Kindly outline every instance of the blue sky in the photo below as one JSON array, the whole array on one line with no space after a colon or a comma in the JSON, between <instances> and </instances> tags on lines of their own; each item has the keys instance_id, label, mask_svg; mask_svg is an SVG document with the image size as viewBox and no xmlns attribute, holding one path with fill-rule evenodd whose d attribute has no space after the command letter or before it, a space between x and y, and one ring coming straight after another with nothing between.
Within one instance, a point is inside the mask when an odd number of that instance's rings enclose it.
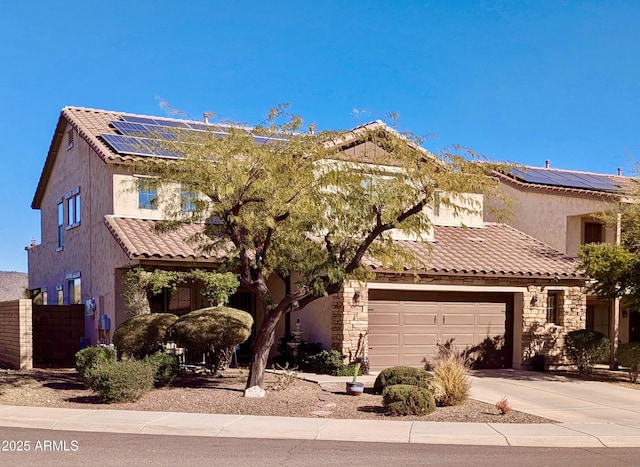
<instances>
[{"instance_id":1,"label":"blue sky","mask_svg":"<svg viewBox=\"0 0 640 467\"><path fill-rule=\"evenodd\" d=\"M0 89L4 110L0 115L0 187L5 210L0 228L0 270L28 271L25 248L33 238L40 242L39 212L29 208L61 108L70 105L165 116L159 102L163 100L199 119L204 111L251 124L260 121L270 107L283 102L291 102L292 110L322 129L348 128L396 111L401 128L420 134L437 134L426 146L432 149L458 143L497 160L542 166L547 158L553 167L612 173L619 167L629 174L640 151L640 33L640 2L632 1L354 1L197 1L84 1L65 4L49 0L3 1L0 19Z\"/></svg>"}]
</instances>

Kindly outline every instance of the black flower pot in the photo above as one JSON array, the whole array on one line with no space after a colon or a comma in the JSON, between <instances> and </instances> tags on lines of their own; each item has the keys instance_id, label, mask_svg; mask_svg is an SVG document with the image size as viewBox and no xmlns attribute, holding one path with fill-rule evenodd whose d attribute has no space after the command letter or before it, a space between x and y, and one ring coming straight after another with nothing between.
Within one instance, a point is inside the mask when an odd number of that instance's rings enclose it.
<instances>
[{"instance_id":1,"label":"black flower pot","mask_svg":"<svg viewBox=\"0 0 640 467\"><path fill-rule=\"evenodd\" d=\"M535 355L532 359L532 370L535 371L543 372L545 369L545 357L542 355Z\"/></svg>"}]
</instances>

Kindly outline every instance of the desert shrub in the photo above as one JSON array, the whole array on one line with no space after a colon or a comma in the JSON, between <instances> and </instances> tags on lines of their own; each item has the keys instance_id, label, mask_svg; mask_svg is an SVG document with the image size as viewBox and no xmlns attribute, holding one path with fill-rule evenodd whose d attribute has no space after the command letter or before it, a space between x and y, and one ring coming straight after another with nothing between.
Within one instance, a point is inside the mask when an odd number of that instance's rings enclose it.
<instances>
[{"instance_id":1,"label":"desert shrub","mask_svg":"<svg viewBox=\"0 0 640 467\"><path fill-rule=\"evenodd\" d=\"M606 358L610 350L610 341L604 334L599 332L584 329L569 332L566 336L564 345L567 356L572 363L576 365L580 374L591 374L596 363Z\"/></svg>"},{"instance_id":2,"label":"desert shrub","mask_svg":"<svg viewBox=\"0 0 640 467\"><path fill-rule=\"evenodd\" d=\"M192 311L181 317L169 328L168 334L191 354L196 355L208 354L211 356L213 369L217 370L228 366L235 347L247 340L250 335L253 324L253 318L249 313L237 309L220 306Z\"/></svg>"},{"instance_id":3,"label":"desert shrub","mask_svg":"<svg viewBox=\"0 0 640 467\"><path fill-rule=\"evenodd\" d=\"M153 388L154 381L153 370L151 366L147 362L136 360L127 360L117 361L114 360L110 361L103 361L92 367L87 373L87 379L91 388L99 394L103 402L107 403L133 401L137 400L144 394Z\"/></svg>"},{"instance_id":4,"label":"desert shrub","mask_svg":"<svg viewBox=\"0 0 640 467\"><path fill-rule=\"evenodd\" d=\"M115 360L115 352L111 348L98 346L99 347L87 347L78 351L75 355L75 367L80 376L81 380L87 381L87 374L90 369L100 363Z\"/></svg>"},{"instance_id":5,"label":"desert shrub","mask_svg":"<svg viewBox=\"0 0 640 467\"><path fill-rule=\"evenodd\" d=\"M168 329L178 318L176 315L169 313L152 313L135 316L125 321L114 330L113 342L120 355L141 359L156 352L162 348L162 344Z\"/></svg>"},{"instance_id":6,"label":"desert shrub","mask_svg":"<svg viewBox=\"0 0 640 467\"><path fill-rule=\"evenodd\" d=\"M449 406L458 405L465 401L468 397L470 388L470 383L468 377L468 368L465 360L463 356L455 352L451 352L439 360L434 370L430 386L436 401L439 406Z\"/></svg>"},{"instance_id":7,"label":"desert shrub","mask_svg":"<svg viewBox=\"0 0 640 467\"><path fill-rule=\"evenodd\" d=\"M409 385L416 386L421 388L428 389L432 376L428 371L411 367L401 366L394 366L386 369L380 372L374 383L374 393L381 394L386 387L394 385Z\"/></svg>"},{"instance_id":8,"label":"desert shrub","mask_svg":"<svg viewBox=\"0 0 640 467\"><path fill-rule=\"evenodd\" d=\"M305 371L319 374L338 375L343 368L345 367L343 354L335 350L322 350L322 351L307 356L304 361L302 366Z\"/></svg>"},{"instance_id":9,"label":"desert shrub","mask_svg":"<svg viewBox=\"0 0 640 467\"><path fill-rule=\"evenodd\" d=\"M353 376L356 369L356 363L349 363L351 364L346 364L336 370L333 374L335 376ZM358 368L358 376L364 375L363 371L362 364Z\"/></svg>"},{"instance_id":10,"label":"desert shrub","mask_svg":"<svg viewBox=\"0 0 640 467\"><path fill-rule=\"evenodd\" d=\"M637 382L638 375L640 371L640 342L632 342L628 343L622 344L618 347L616 354L616 358L619 364L627 368L628 369L630 381L634 383Z\"/></svg>"},{"instance_id":11,"label":"desert shrub","mask_svg":"<svg viewBox=\"0 0 640 467\"><path fill-rule=\"evenodd\" d=\"M412 385L392 385L386 387L383 392L383 404L388 414L393 416L414 415L424 415L435 411L435 402L433 394L429 390Z\"/></svg>"},{"instance_id":12,"label":"desert shrub","mask_svg":"<svg viewBox=\"0 0 640 467\"><path fill-rule=\"evenodd\" d=\"M152 368L155 387L161 387L170 384L177 377L180 367L177 357L163 352L157 352L146 357L145 357L144 361Z\"/></svg>"}]
</instances>

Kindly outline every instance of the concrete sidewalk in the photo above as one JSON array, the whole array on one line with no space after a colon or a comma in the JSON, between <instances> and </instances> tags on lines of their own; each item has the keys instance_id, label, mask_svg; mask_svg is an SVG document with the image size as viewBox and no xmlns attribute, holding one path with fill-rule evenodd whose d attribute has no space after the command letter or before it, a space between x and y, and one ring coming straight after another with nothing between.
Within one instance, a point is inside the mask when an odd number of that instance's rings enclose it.
<instances>
[{"instance_id":1,"label":"concrete sidewalk","mask_svg":"<svg viewBox=\"0 0 640 467\"><path fill-rule=\"evenodd\" d=\"M289 439L438 444L553 447L640 447L640 391L618 387L607 383L588 382L567 378L551 373L538 373L514 370L488 370L472 372L471 398L492 404L506 396L513 409L538 415L562 423L532 424L483 423L455 423L391 420L357 420L306 418L163 412L0 406L0 426L75 431L217 437ZM352 378L298 373L299 377L322 385L346 381ZM358 377L368 387L372 387L376 375Z\"/></svg>"},{"instance_id":2,"label":"concrete sidewalk","mask_svg":"<svg viewBox=\"0 0 640 467\"><path fill-rule=\"evenodd\" d=\"M640 447L640 424L594 424L582 423L538 424L462 423L420 422L382 420L348 420L313 418L293 418L281 417L134 411L48 408L7 406L0 406L0 426L72 431L216 437L288 439L379 442L394 443L556 447Z\"/></svg>"}]
</instances>

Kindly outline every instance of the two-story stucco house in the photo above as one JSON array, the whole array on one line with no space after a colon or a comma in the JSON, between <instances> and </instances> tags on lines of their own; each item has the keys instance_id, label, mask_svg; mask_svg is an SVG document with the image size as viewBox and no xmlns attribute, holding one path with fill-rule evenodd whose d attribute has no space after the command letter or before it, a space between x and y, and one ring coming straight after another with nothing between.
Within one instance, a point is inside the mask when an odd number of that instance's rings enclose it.
<instances>
[{"instance_id":1,"label":"two-story stucco house","mask_svg":"<svg viewBox=\"0 0 640 467\"><path fill-rule=\"evenodd\" d=\"M360 333L369 330L368 356L373 370L399 364L422 366L422 359L434 353L436 345L454 337L457 346L472 347L497 336L500 356L495 366L518 367L526 365L535 352L541 350L540 331L552 326L558 338L544 348L550 363L561 362L562 335L570 330L584 328L586 319L585 278L576 270L573 258L510 226L484 221L481 215L458 217L448 210L429 208L435 225L427 243L397 238L401 246L421 255L429 266L415 276L413 270L402 274L384 270L374 262L369 263L377 278L365 284L347 283L340 293L317 301L285 319L300 319L305 340L347 353L354 348ZM214 266L215 258L201 253L185 242L188 231L157 234L152 227L162 216L162 194L137 181L130 164L133 157L155 157L151 149L144 150L129 131L137 125L173 126L204 124L198 122L66 106L61 112L31 207L41 211L41 243L29 248L29 287L34 295L39 293L44 304L86 303L85 336L93 343L110 341L111 331L126 318L121 295L123 270L135 264L147 268L186 268ZM204 306L197 288L185 286L152 302L153 310L181 313ZM251 295L240 290L230 304L250 311L260 324L262 311ZM347 155L370 143L356 138L344 142L342 149ZM547 297L553 296L554 323L547 323ZM274 278L270 283L276 293L290 286Z\"/></svg>"},{"instance_id":2,"label":"two-story stucco house","mask_svg":"<svg viewBox=\"0 0 640 467\"><path fill-rule=\"evenodd\" d=\"M623 189L629 182L629 178L622 176L619 170L617 175L601 174L551 168L547 162L546 167L524 167L520 170L515 170L511 176L500 175L503 191L516 201L510 225L534 237L569 256L575 257L583 244L595 242L618 243L620 235L620 228L605 226L599 215L615 208L623 199ZM621 309L618 300L602 300L590 293L587 297L586 328L606 333L614 344L618 342L640 341L640 312Z\"/></svg>"}]
</instances>

